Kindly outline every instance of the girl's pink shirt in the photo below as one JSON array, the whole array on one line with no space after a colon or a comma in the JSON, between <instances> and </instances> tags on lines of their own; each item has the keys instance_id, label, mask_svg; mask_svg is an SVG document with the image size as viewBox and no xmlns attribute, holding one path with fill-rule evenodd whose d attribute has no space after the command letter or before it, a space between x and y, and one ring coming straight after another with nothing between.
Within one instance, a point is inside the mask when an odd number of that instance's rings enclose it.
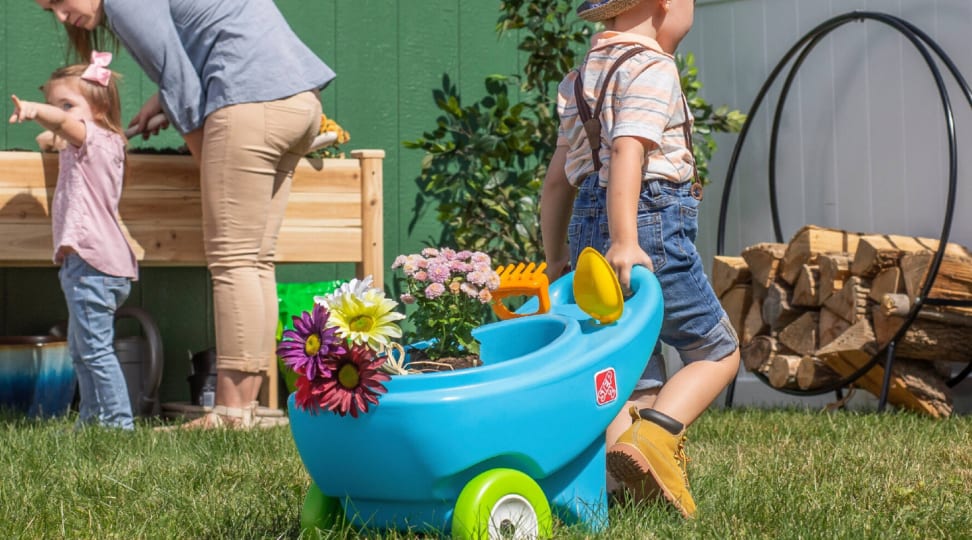
<instances>
[{"instance_id":1,"label":"girl's pink shirt","mask_svg":"<svg viewBox=\"0 0 972 540\"><path fill-rule=\"evenodd\" d=\"M54 249L54 262L60 264L65 254L71 250L77 252L82 259L97 270L113 276L137 279L138 271L136 257L123 232L118 217L118 205L122 190L125 159L125 141L122 136L91 122L86 122L85 140L81 148L68 144L59 156L59 174L52 205L52 214Z\"/></svg>"}]
</instances>

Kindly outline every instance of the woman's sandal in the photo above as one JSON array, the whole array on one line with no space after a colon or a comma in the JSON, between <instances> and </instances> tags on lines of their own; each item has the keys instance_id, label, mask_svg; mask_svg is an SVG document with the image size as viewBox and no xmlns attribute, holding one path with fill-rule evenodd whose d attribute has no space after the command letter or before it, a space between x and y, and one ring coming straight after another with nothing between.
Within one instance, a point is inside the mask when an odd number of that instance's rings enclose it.
<instances>
[{"instance_id":1,"label":"woman's sandal","mask_svg":"<svg viewBox=\"0 0 972 540\"><path fill-rule=\"evenodd\" d=\"M163 431L174 430L200 430L221 429L248 430L258 425L257 412L258 402L254 401L247 406L238 408L218 405L211 408L202 416L180 425L172 426L164 426L156 429Z\"/></svg>"}]
</instances>

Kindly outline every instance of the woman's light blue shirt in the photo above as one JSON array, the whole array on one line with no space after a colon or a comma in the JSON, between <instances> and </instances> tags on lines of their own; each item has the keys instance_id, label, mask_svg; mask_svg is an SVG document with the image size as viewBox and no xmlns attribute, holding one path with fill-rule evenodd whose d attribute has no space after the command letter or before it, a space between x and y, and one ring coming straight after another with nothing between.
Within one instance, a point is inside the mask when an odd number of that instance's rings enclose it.
<instances>
[{"instance_id":1,"label":"woman's light blue shirt","mask_svg":"<svg viewBox=\"0 0 972 540\"><path fill-rule=\"evenodd\" d=\"M201 127L209 114L223 107L234 104L277 100L309 90L324 88L336 75L297 37L272 0L104 0L103 5L110 28L150 78L159 86L162 105L171 123L183 134Z\"/></svg>"}]
</instances>

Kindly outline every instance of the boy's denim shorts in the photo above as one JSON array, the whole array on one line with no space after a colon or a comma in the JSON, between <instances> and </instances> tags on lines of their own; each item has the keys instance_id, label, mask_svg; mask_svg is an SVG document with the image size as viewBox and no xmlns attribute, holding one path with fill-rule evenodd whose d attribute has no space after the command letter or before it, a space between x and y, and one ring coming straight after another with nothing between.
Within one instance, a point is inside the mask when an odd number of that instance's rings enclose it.
<instances>
[{"instance_id":1,"label":"boy's denim shorts","mask_svg":"<svg viewBox=\"0 0 972 540\"><path fill-rule=\"evenodd\" d=\"M685 363L701 360L718 360L734 352L738 346L738 339L704 272L703 264L694 244L697 232L699 201L690 195L691 183L678 184L657 180L643 182L638 208L638 234L640 247L650 256L663 294L665 314L659 340L676 349ZM605 254L610 245L606 205L607 189L598 185L597 173L588 176L581 185L576 197L568 230L572 268L576 268L577 258L584 247L590 246ZM636 390L659 387L666 380L660 347L657 343Z\"/></svg>"}]
</instances>

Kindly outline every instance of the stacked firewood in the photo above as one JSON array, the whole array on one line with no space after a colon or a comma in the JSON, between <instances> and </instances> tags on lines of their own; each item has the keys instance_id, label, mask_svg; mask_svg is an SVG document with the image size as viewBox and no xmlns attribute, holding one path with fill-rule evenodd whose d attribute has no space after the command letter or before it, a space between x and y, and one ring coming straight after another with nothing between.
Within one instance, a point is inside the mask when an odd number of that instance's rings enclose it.
<instances>
[{"instance_id":1,"label":"stacked firewood","mask_svg":"<svg viewBox=\"0 0 972 540\"><path fill-rule=\"evenodd\" d=\"M739 257L716 256L712 270L712 284L740 338L742 361L748 370L763 374L771 386L783 389L812 390L825 387L860 370L897 335L921 290L940 242L931 239L892 235L865 234L808 225L797 232L788 244L762 243L747 247ZM953 407L950 389L945 383L956 363L972 363L972 308L924 306L906 332L897 340L888 396L889 404L938 417L950 416ZM927 297L972 300L972 254L963 246L950 243ZM882 392L884 355L879 362L853 383L877 396Z\"/></svg>"}]
</instances>

